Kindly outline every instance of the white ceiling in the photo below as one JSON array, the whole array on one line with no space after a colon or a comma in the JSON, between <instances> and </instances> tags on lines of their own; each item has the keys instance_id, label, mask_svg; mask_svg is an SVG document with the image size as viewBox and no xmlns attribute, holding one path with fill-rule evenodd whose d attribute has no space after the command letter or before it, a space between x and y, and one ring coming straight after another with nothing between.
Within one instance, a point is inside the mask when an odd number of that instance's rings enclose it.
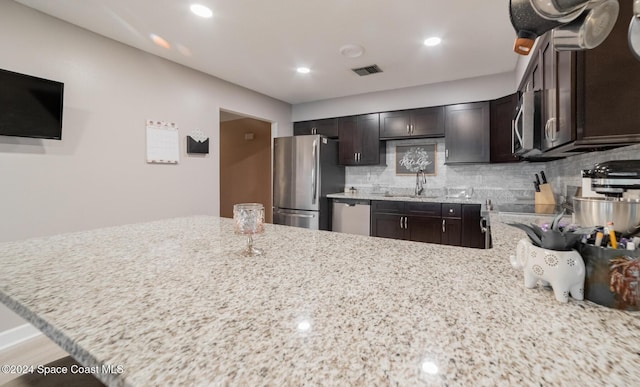
<instances>
[{"instance_id":1,"label":"white ceiling","mask_svg":"<svg viewBox=\"0 0 640 387\"><path fill-rule=\"evenodd\" d=\"M515 33L509 22L508 0L182 0L16 0L23 4L118 41L281 100L294 104L337 97L514 71L517 59L512 50ZM359 44L365 48L364 55L355 59L342 56L338 50L345 44ZM192 2L208 5L215 15L209 19L198 18L189 11ZM359 77L350 68L378 64L383 73ZM442 37L442 44L436 47L425 47L421 42L433 35ZM150 34L161 36L171 45L168 49L157 46L150 40ZM310 67L312 72L303 76L294 70L300 66Z\"/></svg>"}]
</instances>

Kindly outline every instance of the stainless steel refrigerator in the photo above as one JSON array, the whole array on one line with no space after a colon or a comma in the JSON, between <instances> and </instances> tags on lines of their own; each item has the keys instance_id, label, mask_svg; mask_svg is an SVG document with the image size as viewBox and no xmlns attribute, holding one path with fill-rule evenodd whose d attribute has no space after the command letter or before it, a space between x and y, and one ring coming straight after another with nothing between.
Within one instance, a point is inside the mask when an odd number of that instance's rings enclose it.
<instances>
[{"instance_id":1,"label":"stainless steel refrigerator","mask_svg":"<svg viewBox=\"0 0 640 387\"><path fill-rule=\"evenodd\" d=\"M273 223L313 229L331 230L331 209L326 194L344 191L345 171L343 166L338 165L338 142L319 135L299 136L274 138L274 168Z\"/></svg>"}]
</instances>

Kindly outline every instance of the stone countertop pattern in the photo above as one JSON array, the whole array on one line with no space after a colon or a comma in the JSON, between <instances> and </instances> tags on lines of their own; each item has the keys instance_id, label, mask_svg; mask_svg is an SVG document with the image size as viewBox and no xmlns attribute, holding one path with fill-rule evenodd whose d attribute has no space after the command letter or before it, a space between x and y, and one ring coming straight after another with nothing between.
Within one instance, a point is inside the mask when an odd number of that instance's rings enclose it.
<instances>
[{"instance_id":1,"label":"stone countertop pattern","mask_svg":"<svg viewBox=\"0 0 640 387\"><path fill-rule=\"evenodd\" d=\"M85 366L122 365L124 373L97 373L98 377L110 386L187 385L527 385L604 385L627 386L640 384L640 315L602 307L586 301L557 302L549 289L525 289L522 273L511 268L509 256L524 233L503 223L498 215L493 220L494 249L482 250L351 235L266 224L265 233L255 238L257 246L266 249L266 256L247 258L234 254L242 248L246 238L233 234L233 221L216 217L198 216L122 226L0 244L0 300L40 329Z\"/></svg>"}]
</instances>

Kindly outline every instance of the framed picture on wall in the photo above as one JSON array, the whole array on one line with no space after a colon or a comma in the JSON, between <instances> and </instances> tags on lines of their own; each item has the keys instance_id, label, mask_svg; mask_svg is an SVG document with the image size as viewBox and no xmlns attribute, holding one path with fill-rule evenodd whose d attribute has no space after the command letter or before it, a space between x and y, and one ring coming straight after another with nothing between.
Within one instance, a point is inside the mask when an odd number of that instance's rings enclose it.
<instances>
[{"instance_id":1,"label":"framed picture on wall","mask_svg":"<svg viewBox=\"0 0 640 387\"><path fill-rule=\"evenodd\" d=\"M423 170L425 174L435 176L437 173L436 167L437 163L437 144L434 143L430 144L421 144L402 146L396 146L396 158L395 163L396 175L415 175L418 171Z\"/></svg>"}]
</instances>

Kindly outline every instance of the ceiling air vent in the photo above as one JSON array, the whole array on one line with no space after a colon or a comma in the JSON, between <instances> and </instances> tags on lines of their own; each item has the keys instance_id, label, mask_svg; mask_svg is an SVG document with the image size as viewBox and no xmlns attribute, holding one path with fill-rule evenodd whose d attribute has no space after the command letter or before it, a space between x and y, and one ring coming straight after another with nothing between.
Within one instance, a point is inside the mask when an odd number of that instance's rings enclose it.
<instances>
[{"instance_id":1,"label":"ceiling air vent","mask_svg":"<svg viewBox=\"0 0 640 387\"><path fill-rule=\"evenodd\" d=\"M363 76L382 72L382 71L376 64L368 66L357 68L352 69L352 72L353 71L360 76Z\"/></svg>"}]
</instances>

